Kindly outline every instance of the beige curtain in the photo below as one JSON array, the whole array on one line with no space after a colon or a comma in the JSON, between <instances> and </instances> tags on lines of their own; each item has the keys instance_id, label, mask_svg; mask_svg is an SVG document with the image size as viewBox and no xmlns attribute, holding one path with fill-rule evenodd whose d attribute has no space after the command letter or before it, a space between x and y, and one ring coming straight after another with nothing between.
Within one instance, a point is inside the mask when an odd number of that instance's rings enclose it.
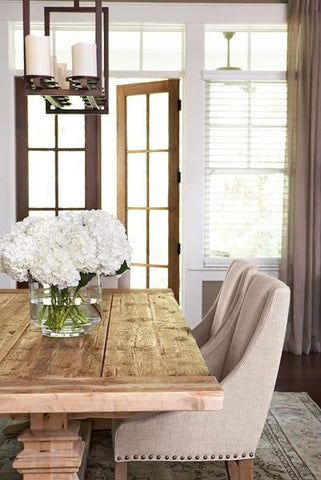
<instances>
[{"instance_id":1,"label":"beige curtain","mask_svg":"<svg viewBox=\"0 0 321 480\"><path fill-rule=\"evenodd\" d=\"M282 259L281 274L292 290L292 301L285 346L285 350L298 354L321 351L321 234L321 12L321 0L288 0L288 174L288 197L286 229Z\"/></svg>"}]
</instances>

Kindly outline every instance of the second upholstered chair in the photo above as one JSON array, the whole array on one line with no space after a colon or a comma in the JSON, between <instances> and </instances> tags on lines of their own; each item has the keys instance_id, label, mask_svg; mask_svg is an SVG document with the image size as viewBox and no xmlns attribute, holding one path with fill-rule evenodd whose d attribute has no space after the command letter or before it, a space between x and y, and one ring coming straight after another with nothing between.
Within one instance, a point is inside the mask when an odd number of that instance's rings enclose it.
<instances>
[{"instance_id":1,"label":"second upholstered chair","mask_svg":"<svg viewBox=\"0 0 321 480\"><path fill-rule=\"evenodd\" d=\"M245 261L239 259L233 261L229 266L226 275L219 293L214 303L200 323L192 331L194 338L200 348L216 335L224 323L227 317L239 310L249 283L252 277L258 270L256 266Z\"/></svg>"},{"instance_id":2,"label":"second upholstered chair","mask_svg":"<svg viewBox=\"0 0 321 480\"><path fill-rule=\"evenodd\" d=\"M150 414L127 420L118 420L113 423L113 440L115 460L115 480L123 480L127 478L127 463L134 461L225 461L230 480L253 480L253 459L263 428L273 392L281 355L287 321L290 294L288 286L276 279L262 274L257 274L251 279L239 312L235 319L235 326L226 357L223 362L221 383L224 393L224 405L221 411L175 412ZM212 355L217 355L213 350Z\"/></svg>"}]
</instances>

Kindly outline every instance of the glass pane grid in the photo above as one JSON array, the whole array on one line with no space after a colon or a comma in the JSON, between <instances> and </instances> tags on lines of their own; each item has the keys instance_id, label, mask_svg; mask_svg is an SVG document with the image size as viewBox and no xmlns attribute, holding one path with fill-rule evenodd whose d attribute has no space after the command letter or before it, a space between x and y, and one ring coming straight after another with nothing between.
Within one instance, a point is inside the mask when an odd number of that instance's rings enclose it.
<instances>
[{"instance_id":1,"label":"glass pane grid","mask_svg":"<svg viewBox=\"0 0 321 480\"><path fill-rule=\"evenodd\" d=\"M206 113L205 208L204 254L206 258L221 257L247 257L276 258L280 256L282 235L284 184L285 147L286 135L286 84L281 82L251 82L243 81L243 85L239 82L235 83L207 82L207 93L208 107ZM239 89L239 98L235 93L235 89Z\"/></svg>"},{"instance_id":2,"label":"glass pane grid","mask_svg":"<svg viewBox=\"0 0 321 480\"><path fill-rule=\"evenodd\" d=\"M235 73L237 70L258 71L286 71L287 33L285 26L263 28L259 26L244 27L236 26L213 26L207 25L205 33L205 70L212 71L218 69L224 69L235 68ZM231 34L229 42L229 55L228 52L228 40L225 35L228 31Z\"/></svg>"}]
</instances>

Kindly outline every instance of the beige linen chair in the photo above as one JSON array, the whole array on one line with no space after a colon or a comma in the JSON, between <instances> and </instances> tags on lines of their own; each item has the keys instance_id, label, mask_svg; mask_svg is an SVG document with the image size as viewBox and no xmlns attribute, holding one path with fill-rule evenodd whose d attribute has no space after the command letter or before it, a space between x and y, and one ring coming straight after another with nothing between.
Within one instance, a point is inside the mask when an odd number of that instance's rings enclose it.
<instances>
[{"instance_id":1,"label":"beige linen chair","mask_svg":"<svg viewBox=\"0 0 321 480\"><path fill-rule=\"evenodd\" d=\"M288 312L290 293L289 288L279 280L262 274L257 274L252 278L239 313L235 319L236 325L223 366L221 384L224 391L224 410L209 412L177 412L150 414L131 419L113 421L113 440L115 460L115 480L123 480L127 479L127 461L194 461L225 460L230 480L253 480L253 459L262 431L272 396L282 351Z\"/></svg>"},{"instance_id":2,"label":"beige linen chair","mask_svg":"<svg viewBox=\"0 0 321 480\"><path fill-rule=\"evenodd\" d=\"M239 259L233 261L229 266L226 275L219 293L214 303L200 323L192 331L194 338L200 348L216 335L225 322L227 316L231 316L232 312L237 312L240 307L250 280L258 271L256 266L245 261Z\"/></svg>"}]
</instances>

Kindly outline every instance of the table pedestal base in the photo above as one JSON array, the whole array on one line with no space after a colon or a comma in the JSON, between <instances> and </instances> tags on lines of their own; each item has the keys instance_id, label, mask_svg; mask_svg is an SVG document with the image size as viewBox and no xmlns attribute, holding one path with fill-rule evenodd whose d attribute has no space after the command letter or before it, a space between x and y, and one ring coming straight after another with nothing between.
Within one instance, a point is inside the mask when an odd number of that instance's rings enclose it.
<instances>
[{"instance_id":1,"label":"table pedestal base","mask_svg":"<svg viewBox=\"0 0 321 480\"><path fill-rule=\"evenodd\" d=\"M81 465L85 445L78 434L80 426L80 422L76 421L72 421L68 424L66 417L57 414L49 417L44 415L40 423L38 416L35 423L31 417L31 429L26 431L19 436L18 440L24 444L24 448L18 455L13 463L13 467L19 471L23 476L23 480L79 480L78 472Z\"/></svg>"}]
</instances>

